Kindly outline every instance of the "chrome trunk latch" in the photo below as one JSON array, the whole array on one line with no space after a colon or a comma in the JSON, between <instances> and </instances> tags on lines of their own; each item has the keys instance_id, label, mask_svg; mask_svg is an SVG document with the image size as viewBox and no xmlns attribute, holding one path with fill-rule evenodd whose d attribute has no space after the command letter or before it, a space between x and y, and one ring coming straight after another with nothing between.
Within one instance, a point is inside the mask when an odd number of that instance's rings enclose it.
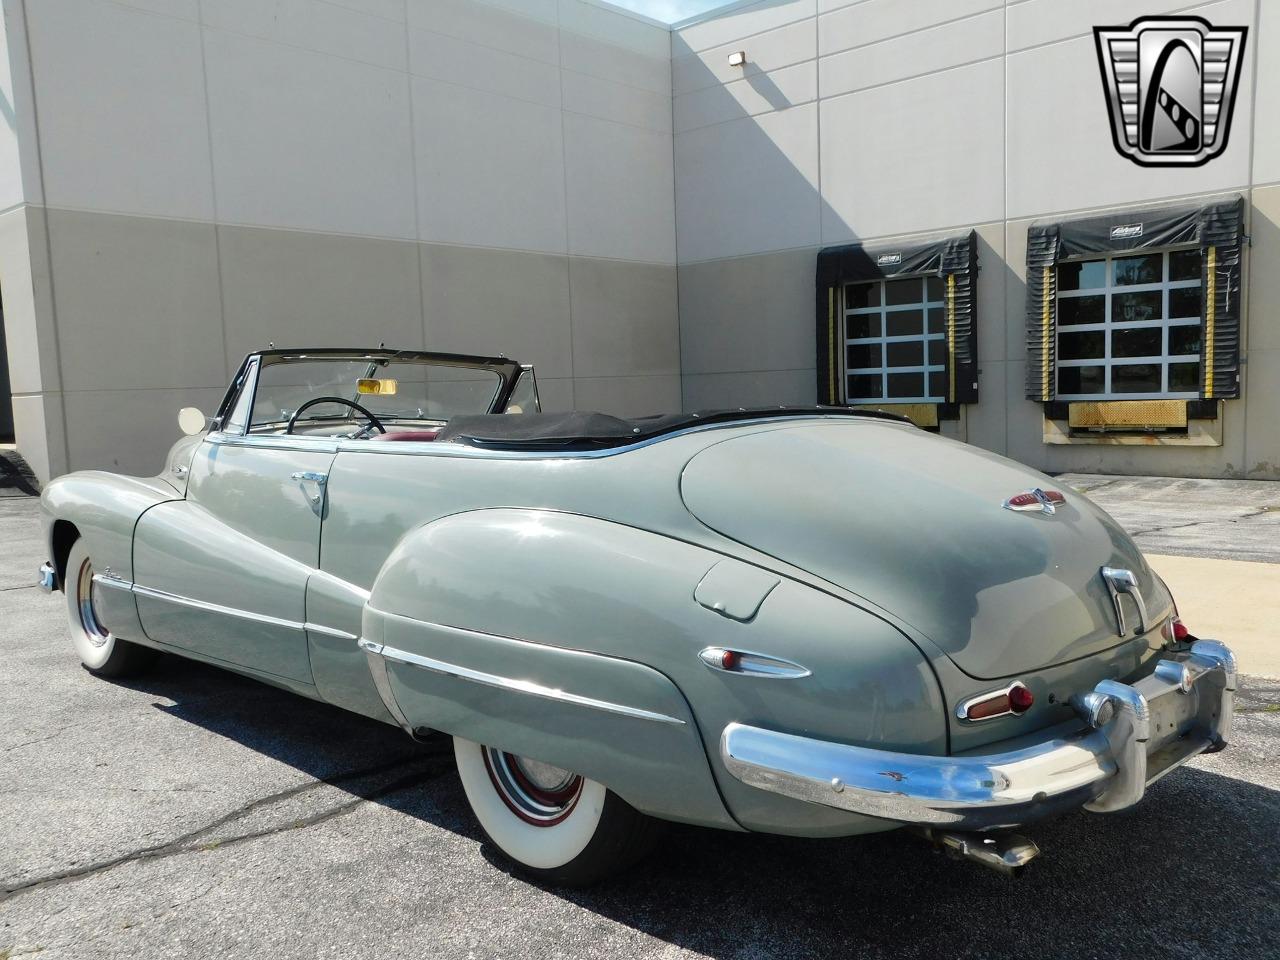
<instances>
[{"instance_id":1,"label":"chrome trunk latch","mask_svg":"<svg viewBox=\"0 0 1280 960\"><path fill-rule=\"evenodd\" d=\"M1100 571L1102 577L1107 586L1113 603L1117 624L1118 635L1124 638L1128 634L1122 600L1122 595L1129 595L1136 605L1139 617L1139 633L1146 633L1149 628L1147 610L1135 576L1131 570L1103 566Z\"/></svg>"}]
</instances>

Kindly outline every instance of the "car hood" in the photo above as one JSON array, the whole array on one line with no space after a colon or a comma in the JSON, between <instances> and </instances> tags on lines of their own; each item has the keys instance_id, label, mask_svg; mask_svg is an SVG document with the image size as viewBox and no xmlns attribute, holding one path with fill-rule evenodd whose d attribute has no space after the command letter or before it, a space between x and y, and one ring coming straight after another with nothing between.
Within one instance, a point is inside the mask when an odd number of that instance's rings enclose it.
<instances>
[{"instance_id":1,"label":"car hood","mask_svg":"<svg viewBox=\"0 0 1280 960\"><path fill-rule=\"evenodd\" d=\"M726 536L818 576L876 604L926 636L970 676L987 679L1013 676L1093 654L1121 644L1114 607L1100 571L1106 565L1134 571L1154 623L1168 613L1172 601L1124 530L1090 501L1046 476L1007 459L900 424L869 420L780 426L716 443L694 456L682 472L681 491L685 505L701 522ZM1035 488L1062 490L1067 500L1051 514L1003 509L1005 499ZM1134 604L1124 599L1130 632L1137 619Z\"/></svg>"}]
</instances>

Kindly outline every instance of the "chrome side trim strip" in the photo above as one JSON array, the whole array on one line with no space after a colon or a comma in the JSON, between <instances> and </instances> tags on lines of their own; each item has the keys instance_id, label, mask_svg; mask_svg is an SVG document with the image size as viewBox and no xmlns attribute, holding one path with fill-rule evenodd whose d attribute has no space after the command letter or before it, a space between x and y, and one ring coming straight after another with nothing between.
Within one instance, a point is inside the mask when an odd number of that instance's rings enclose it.
<instances>
[{"instance_id":1,"label":"chrome side trim strip","mask_svg":"<svg viewBox=\"0 0 1280 960\"><path fill-rule=\"evenodd\" d=\"M684 726L685 720L648 710L591 698L544 686L528 681L504 677L437 660L360 638L359 645L363 651L392 661L414 666L435 673L500 689L632 718Z\"/></svg>"},{"instance_id":2,"label":"chrome side trim strip","mask_svg":"<svg viewBox=\"0 0 1280 960\"><path fill-rule=\"evenodd\" d=\"M124 580L118 577L97 573L92 577L95 585L108 587L131 592L134 586L132 582Z\"/></svg>"},{"instance_id":3,"label":"chrome side trim strip","mask_svg":"<svg viewBox=\"0 0 1280 960\"><path fill-rule=\"evenodd\" d=\"M304 623L257 613L178 595L134 583L131 590L137 595L199 610L298 631L304 631L308 625Z\"/></svg>"},{"instance_id":4,"label":"chrome side trim strip","mask_svg":"<svg viewBox=\"0 0 1280 960\"><path fill-rule=\"evenodd\" d=\"M345 640L354 642L359 639L357 635L342 630L311 622L307 622L302 625L306 631Z\"/></svg>"}]
</instances>

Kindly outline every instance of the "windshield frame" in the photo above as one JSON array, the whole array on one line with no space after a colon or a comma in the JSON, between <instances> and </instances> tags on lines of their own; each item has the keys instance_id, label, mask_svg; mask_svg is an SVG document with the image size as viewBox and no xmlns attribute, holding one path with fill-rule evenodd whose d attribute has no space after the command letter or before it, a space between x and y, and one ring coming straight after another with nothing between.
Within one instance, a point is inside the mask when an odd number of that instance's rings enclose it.
<instances>
[{"instance_id":1,"label":"windshield frame","mask_svg":"<svg viewBox=\"0 0 1280 960\"><path fill-rule=\"evenodd\" d=\"M506 358L422 351L389 350L385 348L371 349L337 348L274 349L250 353L241 364L219 407L212 430L222 433L241 394L246 389L256 393L260 373L265 367L282 363L295 363L311 361L367 362L372 366L393 362L455 367L490 372L499 377L499 385L491 399L487 414L502 413L506 408L526 365Z\"/></svg>"}]
</instances>

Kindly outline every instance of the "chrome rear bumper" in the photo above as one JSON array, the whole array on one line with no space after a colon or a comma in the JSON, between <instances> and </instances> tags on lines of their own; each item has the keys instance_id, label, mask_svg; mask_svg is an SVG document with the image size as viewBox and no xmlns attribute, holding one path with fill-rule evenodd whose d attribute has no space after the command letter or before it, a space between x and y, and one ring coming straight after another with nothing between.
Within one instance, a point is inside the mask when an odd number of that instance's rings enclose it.
<instances>
[{"instance_id":1,"label":"chrome rear bumper","mask_svg":"<svg viewBox=\"0 0 1280 960\"><path fill-rule=\"evenodd\" d=\"M57 587L57 573L56 569L52 563L46 561L40 566L38 576L38 584L44 592L53 592Z\"/></svg>"},{"instance_id":2,"label":"chrome rear bumper","mask_svg":"<svg viewBox=\"0 0 1280 960\"><path fill-rule=\"evenodd\" d=\"M1235 657L1222 642L1198 640L1187 654L1160 661L1153 674L1130 685L1107 680L1073 702L1085 721L1084 728L1007 752L937 757L905 754L806 738L734 723L725 728L721 740L721 759L730 773L744 783L782 795L902 823L972 830L1008 828L1079 806L1101 813L1124 809L1140 801L1148 785L1203 751L1221 749L1231 733L1236 675Z\"/></svg>"}]
</instances>

